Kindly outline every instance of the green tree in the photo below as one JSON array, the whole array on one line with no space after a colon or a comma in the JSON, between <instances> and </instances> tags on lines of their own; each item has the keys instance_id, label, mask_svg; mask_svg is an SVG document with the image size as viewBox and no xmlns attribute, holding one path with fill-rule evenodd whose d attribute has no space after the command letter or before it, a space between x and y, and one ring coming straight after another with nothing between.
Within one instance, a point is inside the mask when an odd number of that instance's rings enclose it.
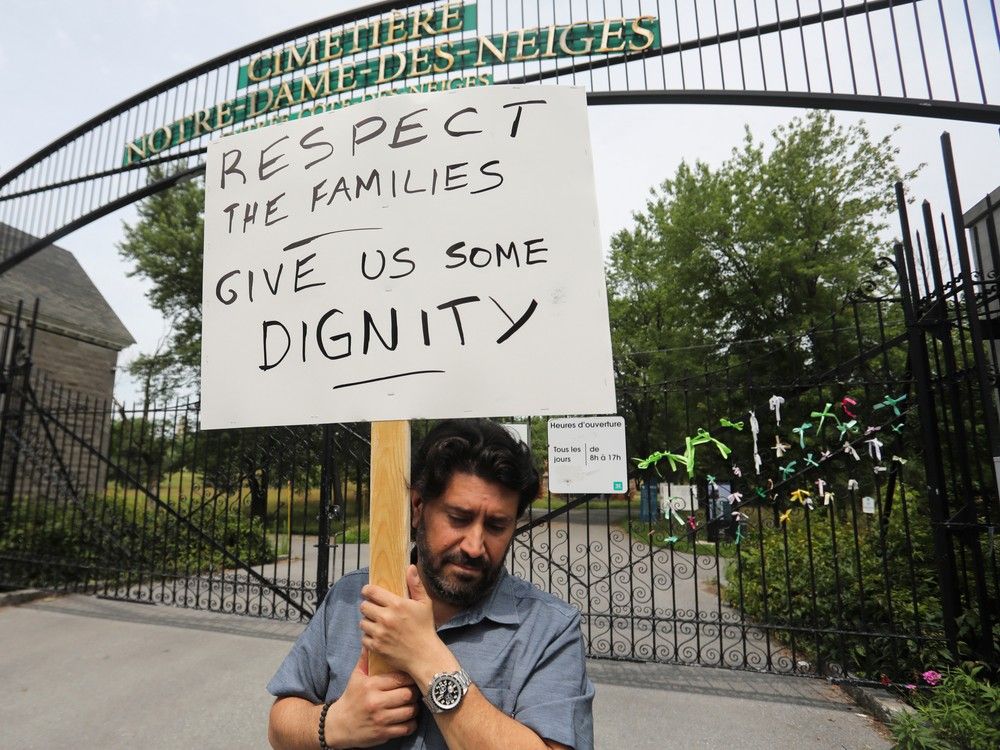
<instances>
[{"instance_id":1,"label":"green tree","mask_svg":"<svg viewBox=\"0 0 1000 750\"><path fill-rule=\"evenodd\" d=\"M128 275L148 279L152 286L147 296L153 308L162 313L169 322L171 330L164 345L154 353L140 355L129 367L129 372L158 397L165 397L172 388L182 383L193 384L197 383L200 360L204 189L200 179L181 182L146 199L138 205L139 220L134 224L124 223L124 239L118 246L121 256L135 265ZM161 168L150 168L150 181L158 181L167 175Z\"/></svg>"},{"instance_id":2,"label":"green tree","mask_svg":"<svg viewBox=\"0 0 1000 750\"><path fill-rule=\"evenodd\" d=\"M820 370L831 364L837 348L823 344L807 332L821 325L863 281L872 280L884 290L889 279L873 269L876 257L890 249L883 234L894 206L893 184L910 176L902 174L890 136L875 141L863 124L840 126L830 113L813 111L773 131L771 147L755 142L748 128L742 143L718 169L701 162L681 164L674 175L652 191L644 210L634 214L635 225L614 235L607 269L611 321L619 386L635 439L630 442L638 453L655 446L658 413L671 407L651 384L701 372L710 358L713 366L744 361L760 350L775 352L755 366L758 377Z\"/></svg>"}]
</instances>

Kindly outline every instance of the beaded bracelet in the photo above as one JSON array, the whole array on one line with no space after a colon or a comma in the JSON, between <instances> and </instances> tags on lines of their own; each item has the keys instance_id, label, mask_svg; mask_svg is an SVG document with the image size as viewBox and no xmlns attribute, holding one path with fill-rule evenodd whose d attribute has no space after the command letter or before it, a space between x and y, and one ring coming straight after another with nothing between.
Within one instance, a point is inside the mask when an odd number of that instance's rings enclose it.
<instances>
[{"instance_id":1,"label":"beaded bracelet","mask_svg":"<svg viewBox=\"0 0 1000 750\"><path fill-rule=\"evenodd\" d=\"M320 750L330 750L330 749L325 740L325 720L329 709L333 702L334 701L329 701L324 704L319 718L318 727L318 735Z\"/></svg>"}]
</instances>

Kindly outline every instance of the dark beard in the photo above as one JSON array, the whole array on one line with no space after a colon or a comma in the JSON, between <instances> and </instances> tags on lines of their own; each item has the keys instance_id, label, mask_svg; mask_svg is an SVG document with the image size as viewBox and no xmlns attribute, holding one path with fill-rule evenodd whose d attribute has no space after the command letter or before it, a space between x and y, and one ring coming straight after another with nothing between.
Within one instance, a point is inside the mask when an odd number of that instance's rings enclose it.
<instances>
[{"instance_id":1,"label":"dark beard","mask_svg":"<svg viewBox=\"0 0 1000 750\"><path fill-rule=\"evenodd\" d=\"M492 589L499 577L503 566L503 556L492 568L485 557L472 558L461 551L452 552L437 558L432 555L427 545L424 523L422 519L418 523L415 538L417 554L417 563L423 579L432 596L445 603L465 609L470 607L483 599ZM475 568L482 572L479 576L467 580L446 577L443 569L448 562Z\"/></svg>"}]
</instances>

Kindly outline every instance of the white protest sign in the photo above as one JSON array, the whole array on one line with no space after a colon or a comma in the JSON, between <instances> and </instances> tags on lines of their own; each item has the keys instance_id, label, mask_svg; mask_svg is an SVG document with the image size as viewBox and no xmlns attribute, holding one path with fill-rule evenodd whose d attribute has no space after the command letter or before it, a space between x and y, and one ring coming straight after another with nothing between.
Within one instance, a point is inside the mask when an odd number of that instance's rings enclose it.
<instances>
[{"instance_id":1,"label":"white protest sign","mask_svg":"<svg viewBox=\"0 0 1000 750\"><path fill-rule=\"evenodd\" d=\"M508 414L609 413L616 410L606 298L584 90L562 87L497 87L383 98L336 111L223 138L208 147L206 181L201 420L204 428Z\"/></svg>"},{"instance_id":2,"label":"white protest sign","mask_svg":"<svg viewBox=\"0 0 1000 750\"><path fill-rule=\"evenodd\" d=\"M548 420L549 491L553 493L620 493L625 491L628 485L624 418L616 416L552 419Z\"/></svg>"}]
</instances>

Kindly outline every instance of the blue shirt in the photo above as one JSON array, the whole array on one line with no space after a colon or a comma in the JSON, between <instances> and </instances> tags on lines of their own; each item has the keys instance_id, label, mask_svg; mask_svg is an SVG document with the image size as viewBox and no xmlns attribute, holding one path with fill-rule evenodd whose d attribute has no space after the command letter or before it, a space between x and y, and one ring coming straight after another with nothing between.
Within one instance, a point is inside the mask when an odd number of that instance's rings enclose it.
<instances>
[{"instance_id":1,"label":"blue shirt","mask_svg":"<svg viewBox=\"0 0 1000 750\"><path fill-rule=\"evenodd\" d=\"M593 748L592 703L595 689L586 674L579 612L568 604L503 571L491 593L474 607L461 612L436 630L489 703L545 738L581 750ZM343 576L329 591L323 603L266 687L270 693L278 697L295 696L317 703L335 700L342 694L360 655L360 590L369 581L367 568ZM422 704L416 732L380 747L446 750L446 744L430 712Z\"/></svg>"}]
</instances>

